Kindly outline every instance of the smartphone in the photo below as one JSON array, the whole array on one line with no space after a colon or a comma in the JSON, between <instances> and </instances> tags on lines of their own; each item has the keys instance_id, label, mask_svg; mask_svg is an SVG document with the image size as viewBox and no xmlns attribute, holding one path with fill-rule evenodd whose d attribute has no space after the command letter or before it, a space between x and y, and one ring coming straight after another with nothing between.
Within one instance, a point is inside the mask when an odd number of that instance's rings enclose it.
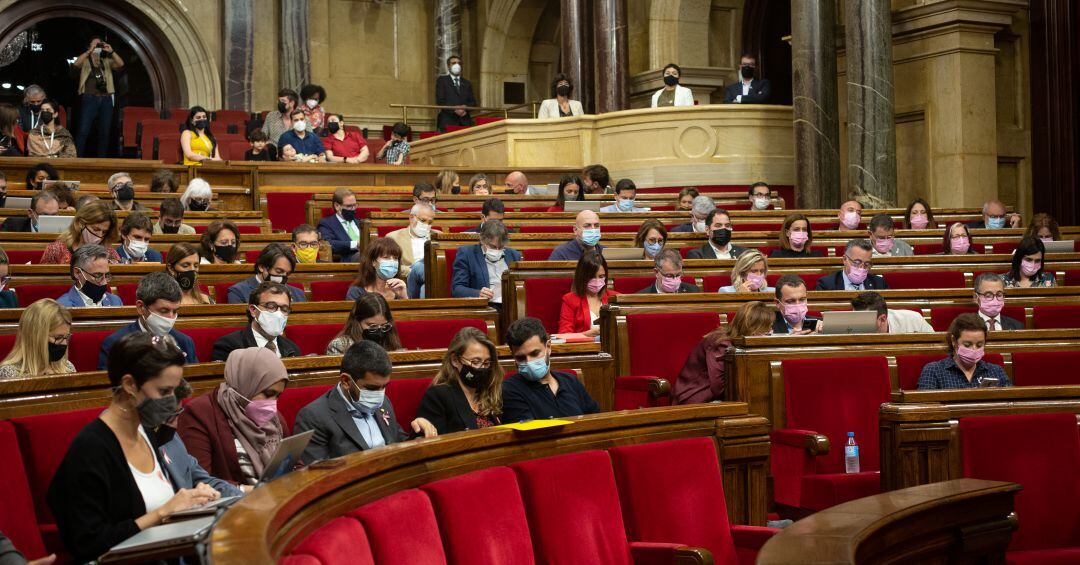
<instances>
[{"instance_id":1,"label":"smartphone","mask_svg":"<svg viewBox=\"0 0 1080 565\"><path fill-rule=\"evenodd\" d=\"M803 329L811 331L811 332L816 331L819 320L815 319L805 319L803 325Z\"/></svg>"}]
</instances>

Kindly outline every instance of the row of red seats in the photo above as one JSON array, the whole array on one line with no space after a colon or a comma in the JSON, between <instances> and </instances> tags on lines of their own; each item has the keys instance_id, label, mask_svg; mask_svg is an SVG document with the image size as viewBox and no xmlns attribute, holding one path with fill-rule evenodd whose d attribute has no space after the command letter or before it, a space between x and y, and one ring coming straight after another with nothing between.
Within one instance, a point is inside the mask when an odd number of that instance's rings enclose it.
<instances>
[{"instance_id":1,"label":"row of red seats","mask_svg":"<svg viewBox=\"0 0 1080 565\"><path fill-rule=\"evenodd\" d=\"M345 300L348 289L352 282L336 280L322 280L303 283L289 281L289 285L302 290L310 290L312 301L320 302ZM13 287L21 304L25 306L44 298L56 298L64 294L70 289L70 285L44 284L24 284ZM121 283L114 286L111 291L119 296L125 305L134 305L136 296L137 283ZM227 304L228 290L234 283L221 282L213 284L213 296L216 304ZM210 288L206 285L200 285L200 289L206 294L210 294ZM305 283L309 288L304 288Z\"/></svg>"},{"instance_id":2,"label":"row of red seats","mask_svg":"<svg viewBox=\"0 0 1080 565\"><path fill-rule=\"evenodd\" d=\"M44 251L44 247L40 250L15 249L6 251L10 264L39 264ZM261 233L261 226L248 224L239 224L238 228L241 234L256 234ZM261 250L248 250L243 252L243 257L246 263L254 263ZM193 225L197 234L205 233L208 226L205 224L200 225ZM162 251L163 257L166 253Z\"/></svg>"},{"instance_id":3,"label":"row of red seats","mask_svg":"<svg viewBox=\"0 0 1080 565\"><path fill-rule=\"evenodd\" d=\"M124 148L132 148L139 147L140 141L140 135L139 128L141 124L154 120L172 124L171 132L176 132L179 126L187 119L190 109L186 108L174 108L163 114L153 107L145 107L129 106L124 108L121 113L121 133ZM219 110L211 113L212 120L221 133L245 133L246 124L253 119L252 114L242 110Z\"/></svg>"}]
</instances>

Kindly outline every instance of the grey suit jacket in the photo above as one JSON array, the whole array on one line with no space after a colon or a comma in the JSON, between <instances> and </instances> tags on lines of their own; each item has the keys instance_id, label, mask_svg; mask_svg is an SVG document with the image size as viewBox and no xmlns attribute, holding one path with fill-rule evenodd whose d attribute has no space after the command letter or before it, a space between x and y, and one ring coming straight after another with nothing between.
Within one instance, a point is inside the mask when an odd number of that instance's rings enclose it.
<instances>
[{"instance_id":1,"label":"grey suit jacket","mask_svg":"<svg viewBox=\"0 0 1080 565\"><path fill-rule=\"evenodd\" d=\"M204 483L220 492L222 496L243 496L242 490L224 480L210 476L208 472L200 466L196 458L189 453L179 435L172 432L166 440L159 429L159 438L163 440L159 448L164 463L169 474L180 488L193 488L199 484Z\"/></svg>"},{"instance_id":2,"label":"grey suit jacket","mask_svg":"<svg viewBox=\"0 0 1080 565\"><path fill-rule=\"evenodd\" d=\"M300 410L295 421L293 433L297 434L314 429L314 433L301 458L302 462L306 464L325 459L335 458L371 448L363 438L347 408L340 392L340 384L336 384L331 389ZM395 412L388 397L374 418L387 445L407 440L411 438L397 422Z\"/></svg>"}]
</instances>

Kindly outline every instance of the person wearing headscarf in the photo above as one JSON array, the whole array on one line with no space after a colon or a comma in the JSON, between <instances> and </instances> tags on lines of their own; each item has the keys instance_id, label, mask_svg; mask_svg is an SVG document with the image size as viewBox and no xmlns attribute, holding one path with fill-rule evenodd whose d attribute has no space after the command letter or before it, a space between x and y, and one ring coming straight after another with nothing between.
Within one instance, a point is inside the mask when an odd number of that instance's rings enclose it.
<instances>
[{"instance_id":1,"label":"person wearing headscarf","mask_svg":"<svg viewBox=\"0 0 1080 565\"><path fill-rule=\"evenodd\" d=\"M224 382L213 392L200 396L189 403L180 418L178 430L189 451L211 475L239 485L255 485L283 437L289 433L284 422L277 410L277 400L289 382L287 372L279 357L267 348L252 347L232 351L226 361Z\"/></svg>"}]
</instances>

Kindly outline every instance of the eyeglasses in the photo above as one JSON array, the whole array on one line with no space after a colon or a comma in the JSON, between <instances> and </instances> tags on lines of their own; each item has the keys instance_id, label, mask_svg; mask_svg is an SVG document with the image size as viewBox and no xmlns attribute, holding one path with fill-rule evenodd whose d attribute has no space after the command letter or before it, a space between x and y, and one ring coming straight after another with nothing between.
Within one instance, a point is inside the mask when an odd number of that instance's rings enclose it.
<instances>
[{"instance_id":1,"label":"eyeglasses","mask_svg":"<svg viewBox=\"0 0 1080 565\"><path fill-rule=\"evenodd\" d=\"M645 243L656 245L654 244L662 244L666 241L665 240L664 238L649 238L645 240Z\"/></svg>"},{"instance_id":2,"label":"eyeglasses","mask_svg":"<svg viewBox=\"0 0 1080 565\"><path fill-rule=\"evenodd\" d=\"M319 244L318 240L313 242L296 242L295 244L298 248L303 249L319 248Z\"/></svg>"},{"instance_id":3,"label":"eyeglasses","mask_svg":"<svg viewBox=\"0 0 1080 565\"><path fill-rule=\"evenodd\" d=\"M49 342L54 344L61 345L65 345L69 343L72 334L69 333L65 335L52 335L48 336Z\"/></svg>"},{"instance_id":4,"label":"eyeglasses","mask_svg":"<svg viewBox=\"0 0 1080 565\"><path fill-rule=\"evenodd\" d=\"M419 202L423 204L432 205L436 204L437 198L419 198Z\"/></svg>"},{"instance_id":5,"label":"eyeglasses","mask_svg":"<svg viewBox=\"0 0 1080 565\"><path fill-rule=\"evenodd\" d=\"M266 311L272 313L276 312L280 312L288 316L291 312L291 306L287 305L280 305L275 302L266 302L259 305Z\"/></svg>"},{"instance_id":6,"label":"eyeglasses","mask_svg":"<svg viewBox=\"0 0 1080 565\"><path fill-rule=\"evenodd\" d=\"M80 268L76 268L83 273L84 277L97 283L106 283L111 282L112 277L110 272L103 273L97 274L88 272Z\"/></svg>"},{"instance_id":7,"label":"eyeglasses","mask_svg":"<svg viewBox=\"0 0 1080 565\"><path fill-rule=\"evenodd\" d=\"M681 279L682 277L682 272L680 271L681 272L671 274L660 272L659 273L663 278L670 279Z\"/></svg>"},{"instance_id":8,"label":"eyeglasses","mask_svg":"<svg viewBox=\"0 0 1080 565\"><path fill-rule=\"evenodd\" d=\"M463 363L468 365L474 368L490 368L492 365L490 359L482 359L476 358L470 359L462 357L461 360Z\"/></svg>"},{"instance_id":9,"label":"eyeglasses","mask_svg":"<svg viewBox=\"0 0 1080 565\"><path fill-rule=\"evenodd\" d=\"M393 323L388 322L381 325L371 325L364 329L368 330L375 331L382 333L389 333L394 328Z\"/></svg>"},{"instance_id":10,"label":"eyeglasses","mask_svg":"<svg viewBox=\"0 0 1080 565\"><path fill-rule=\"evenodd\" d=\"M986 300L1000 299L1004 299L1004 293L999 291L995 293L993 292L988 292L977 295Z\"/></svg>"},{"instance_id":11,"label":"eyeglasses","mask_svg":"<svg viewBox=\"0 0 1080 565\"><path fill-rule=\"evenodd\" d=\"M852 267L871 269L873 265L873 261L863 261L851 258L850 256L845 255L844 258L851 263Z\"/></svg>"}]
</instances>

